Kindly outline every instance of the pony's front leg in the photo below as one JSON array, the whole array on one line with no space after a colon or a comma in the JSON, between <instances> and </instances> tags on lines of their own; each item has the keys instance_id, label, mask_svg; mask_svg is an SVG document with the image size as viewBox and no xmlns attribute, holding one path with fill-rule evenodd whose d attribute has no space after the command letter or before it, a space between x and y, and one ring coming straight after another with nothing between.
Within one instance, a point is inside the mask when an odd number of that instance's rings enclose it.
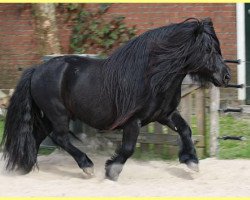
<instances>
[{"instance_id":1,"label":"pony's front leg","mask_svg":"<svg viewBox=\"0 0 250 200\"><path fill-rule=\"evenodd\" d=\"M160 118L158 122L164 125L166 125L173 130L179 133L181 140L182 143L181 148L179 154L179 160L181 163L185 163L191 169L195 171L199 171L198 165L198 161L199 162L197 157L195 148L191 137L192 133L190 128L186 121L185 121L177 110L173 111L170 116Z\"/></svg>"},{"instance_id":2,"label":"pony's front leg","mask_svg":"<svg viewBox=\"0 0 250 200\"><path fill-rule=\"evenodd\" d=\"M111 159L107 160L105 168L106 172L106 178L115 181L118 179L119 175L121 172L124 164L129 157L133 154L137 140L140 129L140 121L138 120L133 120L125 125L123 129L123 135L122 142L121 146L117 148L116 153Z\"/></svg>"}]
</instances>

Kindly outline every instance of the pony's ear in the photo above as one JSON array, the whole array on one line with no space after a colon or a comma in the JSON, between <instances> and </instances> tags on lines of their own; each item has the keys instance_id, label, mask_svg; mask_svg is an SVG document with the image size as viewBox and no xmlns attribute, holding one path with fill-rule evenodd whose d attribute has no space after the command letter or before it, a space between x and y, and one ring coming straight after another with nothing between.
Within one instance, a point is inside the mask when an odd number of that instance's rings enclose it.
<instances>
[{"instance_id":1,"label":"pony's ear","mask_svg":"<svg viewBox=\"0 0 250 200\"><path fill-rule=\"evenodd\" d=\"M197 25L194 31L194 34L197 36L203 33L204 31L204 25L203 21L197 21Z\"/></svg>"},{"instance_id":2,"label":"pony's ear","mask_svg":"<svg viewBox=\"0 0 250 200\"><path fill-rule=\"evenodd\" d=\"M213 27L213 23L211 18L207 17L209 18L206 18L200 21L197 21L197 26L194 32L196 36L197 36L203 33L206 25L207 26Z\"/></svg>"},{"instance_id":3,"label":"pony's ear","mask_svg":"<svg viewBox=\"0 0 250 200\"><path fill-rule=\"evenodd\" d=\"M206 18L201 21L201 22L206 25L213 26L213 23L211 18L209 17Z\"/></svg>"}]
</instances>

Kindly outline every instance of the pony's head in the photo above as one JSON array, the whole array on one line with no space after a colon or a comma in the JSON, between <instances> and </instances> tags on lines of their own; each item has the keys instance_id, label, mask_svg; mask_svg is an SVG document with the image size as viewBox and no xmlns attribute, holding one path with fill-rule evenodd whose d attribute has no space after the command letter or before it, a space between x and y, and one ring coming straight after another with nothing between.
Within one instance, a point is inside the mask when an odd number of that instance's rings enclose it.
<instances>
[{"instance_id":1,"label":"pony's head","mask_svg":"<svg viewBox=\"0 0 250 200\"><path fill-rule=\"evenodd\" d=\"M186 61L188 64L187 70L193 79L198 81L204 84L211 82L218 87L227 85L231 77L229 67L225 63L221 53L220 44L215 32L212 21L209 17L201 21L197 20L189 23L195 23L196 25L193 33L195 38L193 47L190 52L190 56L188 57Z\"/></svg>"},{"instance_id":2,"label":"pony's head","mask_svg":"<svg viewBox=\"0 0 250 200\"><path fill-rule=\"evenodd\" d=\"M203 20L199 20L195 18L190 18L178 24L173 24L162 29L160 29L162 33L158 38L156 43L153 47L151 61L151 66L158 66L157 70L167 72L164 74L170 75L170 77L175 77L170 74L190 74L193 79L204 85L211 82L216 86L224 86L228 84L231 76L229 67L225 63L222 57L219 41L214 30L213 24L210 18L207 18Z\"/></svg>"}]
</instances>

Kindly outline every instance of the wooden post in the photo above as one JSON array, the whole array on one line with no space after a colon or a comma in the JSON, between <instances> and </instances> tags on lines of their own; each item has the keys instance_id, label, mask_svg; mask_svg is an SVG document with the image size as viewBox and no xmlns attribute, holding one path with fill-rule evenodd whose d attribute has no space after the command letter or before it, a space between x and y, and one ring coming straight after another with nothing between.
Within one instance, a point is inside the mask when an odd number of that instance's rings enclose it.
<instances>
[{"instance_id":1,"label":"wooden post","mask_svg":"<svg viewBox=\"0 0 250 200\"><path fill-rule=\"evenodd\" d=\"M183 97L182 97L181 101L180 105L181 103L181 114L185 120L186 120L189 125L190 125L191 121L191 114L192 100L192 96L193 95L189 94L187 95Z\"/></svg>"},{"instance_id":2,"label":"wooden post","mask_svg":"<svg viewBox=\"0 0 250 200\"><path fill-rule=\"evenodd\" d=\"M140 145L140 149L141 153L144 153L149 151L149 144L147 143L141 143ZM141 128L141 133L145 133L148 134L148 125Z\"/></svg>"},{"instance_id":3,"label":"wooden post","mask_svg":"<svg viewBox=\"0 0 250 200\"><path fill-rule=\"evenodd\" d=\"M158 134L162 134L163 133L163 129L162 125L157 122L154 122L154 133Z\"/></svg>"},{"instance_id":4,"label":"wooden post","mask_svg":"<svg viewBox=\"0 0 250 200\"><path fill-rule=\"evenodd\" d=\"M154 134L163 134L163 126L157 122L154 122ZM163 155L164 145L165 144L155 144L154 146L154 150L156 154L161 155Z\"/></svg>"},{"instance_id":5,"label":"wooden post","mask_svg":"<svg viewBox=\"0 0 250 200\"><path fill-rule=\"evenodd\" d=\"M217 157L218 155L219 146L218 139L217 139L219 135L219 114L218 112L220 104L220 91L218 87L212 86L211 90L210 91L210 156L213 157Z\"/></svg>"},{"instance_id":6,"label":"wooden post","mask_svg":"<svg viewBox=\"0 0 250 200\"><path fill-rule=\"evenodd\" d=\"M178 151L180 147L179 146L180 144L178 146L174 146L170 144L168 145L167 146L167 153L169 157L170 158L174 158L178 155ZM169 128L168 130L168 134L172 135L176 135L175 131L174 131ZM180 142L180 140L178 141Z\"/></svg>"},{"instance_id":7,"label":"wooden post","mask_svg":"<svg viewBox=\"0 0 250 200\"><path fill-rule=\"evenodd\" d=\"M206 144L206 123L205 106L205 89L201 88L202 89L198 89L195 94L196 104L196 110L197 126L198 134L203 136L203 144ZM204 146L202 154L204 155L206 154L206 150L205 146Z\"/></svg>"}]
</instances>

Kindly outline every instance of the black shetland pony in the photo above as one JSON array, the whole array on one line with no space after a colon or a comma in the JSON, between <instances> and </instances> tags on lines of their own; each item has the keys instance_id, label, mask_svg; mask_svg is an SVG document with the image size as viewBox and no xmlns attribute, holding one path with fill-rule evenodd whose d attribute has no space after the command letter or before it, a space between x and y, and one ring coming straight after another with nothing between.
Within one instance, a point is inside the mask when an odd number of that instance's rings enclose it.
<instances>
[{"instance_id":1,"label":"black shetland pony","mask_svg":"<svg viewBox=\"0 0 250 200\"><path fill-rule=\"evenodd\" d=\"M42 141L50 134L55 143L69 153L75 160L83 171L89 175L93 174L93 163L87 155L73 146L69 139L69 119L78 119L95 128L105 130L123 129L122 145L118 148L115 155L106 162L106 178L116 181L125 162L133 153L139 132L140 127L155 121L167 126L180 134L182 145L179 154L180 163L185 163L194 170L198 170L198 161L196 153L191 137L191 129L176 109L180 101L181 93L181 84L184 78L188 74L203 85L211 82L217 87L227 85L230 78L230 72L228 66L224 63L221 53L220 45L210 18L199 20L194 18L190 18L181 23L173 24L148 31L133 39L117 50L107 59L94 59L75 56L64 56L54 58L43 64L25 70L10 101L6 121L3 140L4 146L4 156L7 161L7 170L20 170L26 173L30 172L36 163L38 150Z\"/></svg>"}]
</instances>

